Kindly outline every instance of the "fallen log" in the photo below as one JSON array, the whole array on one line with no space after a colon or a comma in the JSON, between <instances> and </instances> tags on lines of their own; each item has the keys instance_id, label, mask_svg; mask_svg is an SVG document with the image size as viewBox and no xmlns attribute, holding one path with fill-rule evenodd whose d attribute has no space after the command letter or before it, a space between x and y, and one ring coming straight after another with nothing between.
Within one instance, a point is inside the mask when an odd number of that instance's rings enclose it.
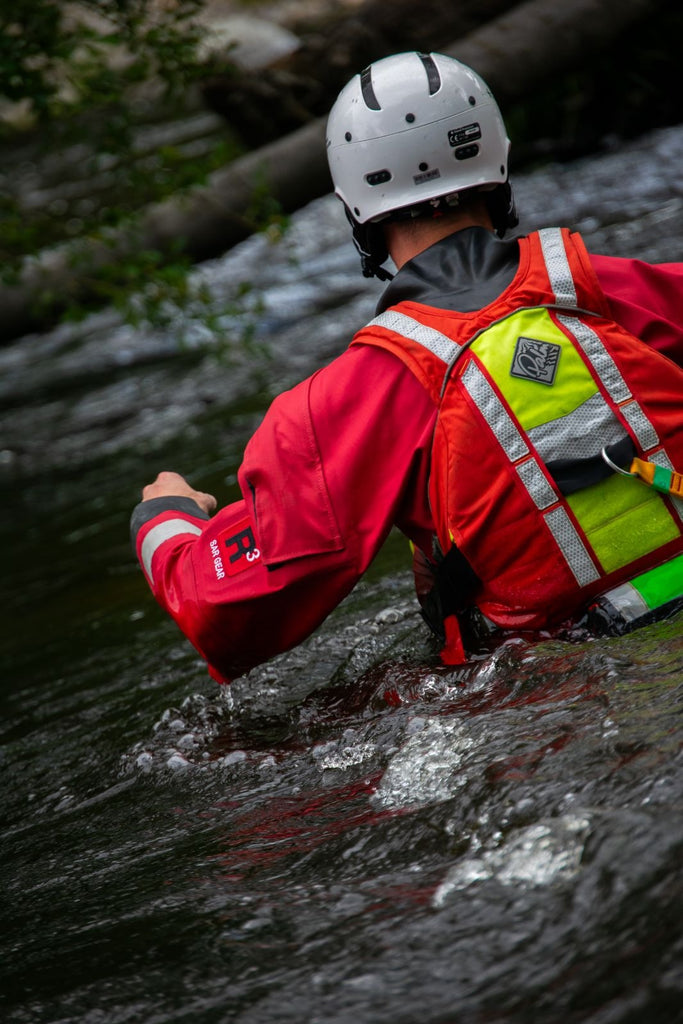
<instances>
[{"instance_id":1,"label":"fallen log","mask_svg":"<svg viewBox=\"0 0 683 1024\"><path fill-rule=\"evenodd\" d=\"M476 69L489 85L501 104L514 100L529 93L535 85L582 62L586 62L608 42L640 19L650 15L667 0L574 0L570 5L544 0L528 0L488 23L480 30L450 45L443 51Z\"/></svg>"},{"instance_id":2,"label":"fallen log","mask_svg":"<svg viewBox=\"0 0 683 1024\"><path fill-rule=\"evenodd\" d=\"M259 147L300 127L314 118L325 115L351 72L389 54L407 49L440 49L441 41L463 38L516 5L516 0L461 0L455 5L439 0L422 0L418 6L413 0L363 0L348 6L342 3L315 15L307 14L294 19L288 26L300 42L296 50L272 62L257 75L214 72L199 84L207 106L221 115L249 149Z\"/></svg>"},{"instance_id":3,"label":"fallen log","mask_svg":"<svg viewBox=\"0 0 683 1024\"><path fill-rule=\"evenodd\" d=\"M87 301L92 295L94 275L144 249L170 255L182 252L196 262L220 254L251 234L256 226L249 212L258 193L270 195L284 212L291 212L331 189L324 144L325 117L316 119L294 132L233 162L211 176L208 184L148 208L135 223L114 228L105 238L79 240L42 253L26 262L15 284L0 285L0 340L8 340L52 324L70 303ZM573 5L558 5L556 0L529 0L444 49L477 69L503 103L522 96L543 79L577 64L639 18L651 14L658 0L574 0Z\"/></svg>"}]
</instances>

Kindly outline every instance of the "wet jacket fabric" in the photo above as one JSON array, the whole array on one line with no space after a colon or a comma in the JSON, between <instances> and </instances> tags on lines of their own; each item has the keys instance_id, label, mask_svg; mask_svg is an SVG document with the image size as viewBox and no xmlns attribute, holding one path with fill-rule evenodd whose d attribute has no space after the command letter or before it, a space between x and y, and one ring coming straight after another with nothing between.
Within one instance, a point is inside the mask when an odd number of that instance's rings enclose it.
<instances>
[{"instance_id":1,"label":"wet jacket fabric","mask_svg":"<svg viewBox=\"0 0 683 1024\"><path fill-rule=\"evenodd\" d=\"M139 560L156 598L206 660L215 679L225 682L300 642L316 628L359 580L395 525L423 552L430 554L435 526L428 501L431 449L438 408L424 386L394 353L359 342L304 382L276 399L246 449L238 476L242 497L208 518L191 499L166 497L140 503L133 512L131 528ZM405 265L381 296L378 314L403 301L414 301L447 310L469 313L494 301L510 285L519 269L519 243L498 241L483 229L471 228L444 239ZM683 288L683 264L649 265L639 261L590 255L590 261L614 318L643 342L677 364L683 366L683 318L679 299Z\"/></svg>"},{"instance_id":2,"label":"wet jacket fabric","mask_svg":"<svg viewBox=\"0 0 683 1024\"><path fill-rule=\"evenodd\" d=\"M613 472L601 456L602 449L629 465L635 455L667 469L683 465L683 370L615 323L580 236L558 229L546 229L520 240L518 270L512 282L484 308L464 313L405 299L379 315L357 335L352 344L375 345L396 355L423 385L439 412L434 434L429 493L440 555L456 552L476 582L469 597L494 625L508 629L537 629L556 625L583 612L597 595L667 561L683 550L683 503L645 486L640 480ZM447 623L445 660L456 663L465 659L455 623Z\"/></svg>"}]
</instances>

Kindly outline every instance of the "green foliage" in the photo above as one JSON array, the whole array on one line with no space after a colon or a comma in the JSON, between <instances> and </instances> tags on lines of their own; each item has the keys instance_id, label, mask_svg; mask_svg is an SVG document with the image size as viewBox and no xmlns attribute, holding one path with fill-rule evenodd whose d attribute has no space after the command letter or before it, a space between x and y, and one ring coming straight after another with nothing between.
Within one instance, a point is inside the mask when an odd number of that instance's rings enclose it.
<instances>
[{"instance_id":1,"label":"green foliage","mask_svg":"<svg viewBox=\"0 0 683 1024\"><path fill-rule=\"evenodd\" d=\"M176 342L195 349L198 335L214 350L217 358L230 364L237 354L247 352L262 362L271 358L271 351L255 337L256 321L263 311L262 296L247 282L240 282L231 295L218 299L177 245L175 252L165 253L141 248L112 262L107 258L99 261L91 247L92 238L75 242L70 251L70 266L75 272L78 294L71 297L55 293L46 288L41 291L37 313L47 324L53 320L53 309L58 308L64 321L79 322L97 307L113 306L125 321L135 328L170 329ZM104 252L117 244L104 230L97 238ZM87 302L79 296L87 292Z\"/></svg>"},{"instance_id":2,"label":"green foliage","mask_svg":"<svg viewBox=\"0 0 683 1024\"><path fill-rule=\"evenodd\" d=\"M270 350L255 338L255 321L263 310L262 297L246 282L241 282L234 294L219 304L205 282L191 274L188 262L179 255L170 262L154 252L143 252L134 260L128 260L125 270L129 275L130 289L123 288L118 277L113 279L111 288L100 278L95 283L102 296L116 307L128 323L135 327L172 328L174 336L181 346L193 347L188 338L199 326L204 337L211 339L211 346L220 361L230 364L239 353L247 352L262 364L273 356ZM72 313L79 318L82 311L75 308Z\"/></svg>"},{"instance_id":3,"label":"green foliage","mask_svg":"<svg viewBox=\"0 0 683 1024\"><path fill-rule=\"evenodd\" d=\"M75 41L70 44L60 33L60 16L58 7L54 4L40 3L33 4L30 0L25 6L26 17L20 23L17 19L14 7L0 10L0 93L10 100L19 100L29 96L37 113L45 115L56 87L50 80L48 71L53 61L67 57Z\"/></svg>"},{"instance_id":4,"label":"green foliage","mask_svg":"<svg viewBox=\"0 0 683 1024\"><path fill-rule=\"evenodd\" d=\"M201 7L201 0L171 0L163 5L150 0L84 0L67 8L54 0L25 0L17 7L6 0L0 10L0 95L10 100L28 100L42 123L65 113L65 93L73 114L103 104L120 103L125 87L153 76L163 80L169 93L180 94L197 73L196 50L201 31L191 20Z\"/></svg>"},{"instance_id":5,"label":"green foliage","mask_svg":"<svg viewBox=\"0 0 683 1024\"><path fill-rule=\"evenodd\" d=\"M200 156L190 157L179 147L161 146L146 154L135 154L123 149L111 157L107 188L84 196L60 199L26 210L10 191L0 192L0 262L2 279L15 271L23 258L45 247L116 224L136 214L144 206L188 187L204 183L211 172L223 166L240 152L239 147L228 138L215 138ZM100 172L97 166L103 155L93 152L87 159L91 180ZM115 146L111 135L108 142Z\"/></svg>"},{"instance_id":6,"label":"green foliage","mask_svg":"<svg viewBox=\"0 0 683 1024\"><path fill-rule=\"evenodd\" d=\"M181 148L139 145L146 117L163 118L163 111L180 112L189 86L208 72L196 57L203 30L191 19L202 6L202 0L85 0L67 5L50 0L23 0L17 15L8 0L0 0L0 105L4 99L5 117L0 118L0 140L6 144L6 158L0 170L1 214L10 221L0 240L0 260L4 265L32 251L38 245L49 245L103 224L111 224L148 203L197 182L238 153L239 148L228 130L188 156ZM25 209L15 180L36 168L68 184L78 159L77 175L93 181L92 193L84 199L73 189L51 207ZM21 100L23 121L14 124L6 106Z\"/></svg>"},{"instance_id":7,"label":"green foliage","mask_svg":"<svg viewBox=\"0 0 683 1024\"><path fill-rule=\"evenodd\" d=\"M24 257L66 240L75 244L73 266L79 278L78 295L89 294L87 303L74 294L65 316L76 319L103 303L115 305L130 322L165 326L183 310L212 321L212 330L221 333L220 315L213 313L206 290L190 283L190 262L178 253L142 252L99 265L87 255L79 256L78 238L105 239L108 228L134 221L138 212L149 204L206 181L208 175L243 151L227 127L214 135L175 144L154 143L155 130L184 111L189 89L212 70L196 56L203 32L193 20L204 0L85 0L67 5L55 0L23 0L19 6L0 0L0 106L21 102L24 121L18 127L0 118L0 139L8 155L0 169L0 275L4 283L15 282ZM253 220L281 230L282 217L271 208L264 189L254 198ZM51 322L65 300L44 290L40 301L45 323ZM25 175L34 175L48 199L26 203ZM254 302L238 295L231 313L240 312Z\"/></svg>"},{"instance_id":8,"label":"green foliage","mask_svg":"<svg viewBox=\"0 0 683 1024\"><path fill-rule=\"evenodd\" d=\"M264 174L256 178L252 191L251 201L244 215L246 220L253 225L255 230L265 231L272 242L279 240L288 228L290 221L289 217L283 212L282 207L278 200L274 197Z\"/></svg>"}]
</instances>

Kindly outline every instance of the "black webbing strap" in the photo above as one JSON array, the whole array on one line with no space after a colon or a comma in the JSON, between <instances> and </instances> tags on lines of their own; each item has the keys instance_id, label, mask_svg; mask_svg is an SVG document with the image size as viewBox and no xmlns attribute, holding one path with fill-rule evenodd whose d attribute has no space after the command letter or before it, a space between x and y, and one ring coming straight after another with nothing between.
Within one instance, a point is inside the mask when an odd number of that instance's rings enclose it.
<instances>
[{"instance_id":1,"label":"black webbing strap","mask_svg":"<svg viewBox=\"0 0 683 1024\"><path fill-rule=\"evenodd\" d=\"M587 487L605 480L614 473L599 453L592 457L584 459L563 459L547 462L546 467L562 494L566 496ZM611 461L618 466L628 467L636 454L635 446L630 437L626 436L618 442L606 447L606 452Z\"/></svg>"},{"instance_id":2,"label":"black webbing strap","mask_svg":"<svg viewBox=\"0 0 683 1024\"><path fill-rule=\"evenodd\" d=\"M434 584L431 589L418 594L423 618L432 631L443 640L444 636L444 620L451 615L461 613L473 604L475 594L480 582L478 577L465 557L456 546L451 547L445 556L434 538L433 560L428 563L433 576Z\"/></svg>"}]
</instances>

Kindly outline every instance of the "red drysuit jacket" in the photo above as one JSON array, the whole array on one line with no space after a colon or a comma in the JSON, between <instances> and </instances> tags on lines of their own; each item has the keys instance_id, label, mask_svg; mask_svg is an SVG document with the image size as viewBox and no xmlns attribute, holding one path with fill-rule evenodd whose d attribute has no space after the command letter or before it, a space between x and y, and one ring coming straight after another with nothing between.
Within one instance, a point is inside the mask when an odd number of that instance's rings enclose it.
<instances>
[{"instance_id":1,"label":"red drysuit jacket","mask_svg":"<svg viewBox=\"0 0 683 1024\"><path fill-rule=\"evenodd\" d=\"M372 346L356 345L293 389L277 397L247 446L238 477L243 499L221 509L210 519L190 498L158 498L140 503L133 512L131 530L137 553L155 597L207 661L213 678L225 682L300 642L314 630L351 590L381 547L393 525L429 555L434 531L427 499L431 444L437 410L422 386L394 355ZM483 307L507 287L517 270L517 242L500 242L482 228L469 228L436 244L403 267L382 295L378 312L403 299L464 311ZM642 340L683 366L683 264L650 265L637 260L591 255L590 259L616 320Z\"/></svg>"}]
</instances>

